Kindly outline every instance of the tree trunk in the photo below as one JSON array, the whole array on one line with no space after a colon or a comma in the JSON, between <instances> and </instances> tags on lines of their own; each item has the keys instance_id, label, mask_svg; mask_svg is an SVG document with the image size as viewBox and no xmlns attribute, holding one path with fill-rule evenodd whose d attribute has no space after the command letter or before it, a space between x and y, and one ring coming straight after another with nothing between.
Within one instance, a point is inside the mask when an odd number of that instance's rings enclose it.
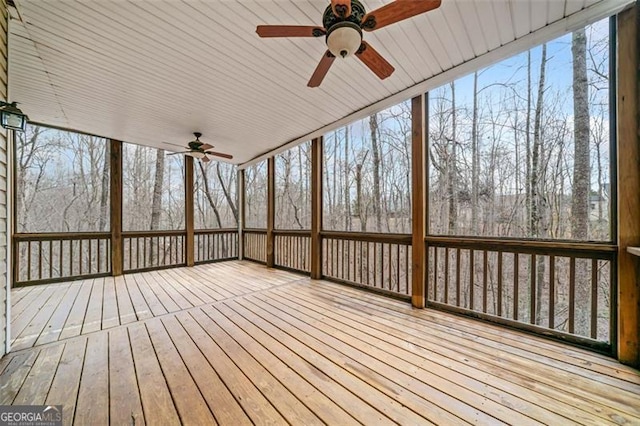
<instances>
[{"instance_id":1,"label":"tree trunk","mask_svg":"<svg viewBox=\"0 0 640 426\"><path fill-rule=\"evenodd\" d=\"M155 172L155 176L152 201L151 216L150 230L155 230L159 229L162 206L163 187L165 163L165 151L161 149L156 150Z\"/></svg>"},{"instance_id":2,"label":"tree trunk","mask_svg":"<svg viewBox=\"0 0 640 426\"><path fill-rule=\"evenodd\" d=\"M455 181L456 183L457 165L457 116L455 90L455 82L451 82L452 106L452 122L451 155L447 162L447 187L448 209L448 234L455 234L457 223L457 195Z\"/></svg>"},{"instance_id":3,"label":"tree trunk","mask_svg":"<svg viewBox=\"0 0 640 426\"><path fill-rule=\"evenodd\" d=\"M100 199L100 207L99 230L104 232L109 219L109 183L110 159L109 142L105 142L102 176L102 181Z\"/></svg>"},{"instance_id":4,"label":"tree trunk","mask_svg":"<svg viewBox=\"0 0 640 426\"><path fill-rule=\"evenodd\" d=\"M588 210L590 179L590 155L589 151L590 121L588 94L588 84L586 64L586 35L584 29L573 32L572 43L573 67L574 132L574 158L573 181L571 227L573 239L583 240L588 238Z\"/></svg>"},{"instance_id":5,"label":"tree trunk","mask_svg":"<svg viewBox=\"0 0 640 426\"><path fill-rule=\"evenodd\" d=\"M203 182L205 195L209 203L209 204L213 211L217 222L218 228L222 228L222 223L220 214L216 204L214 201L209 188L208 181L202 161L197 161L203 177Z\"/></svg>"},{"instance_id":6,"label":"tree trunk","mask_svg":"<svg viewBox=\"0 0 640 426\"><path fill-rule=\"evenodd\" d=\"M578 240L587 240L589 233L589 203L590 181L590 154L589 150L590 124L590 118L588 94L588 80L586 64L587 44L585 29L581 29L573 33L572 40L573 74L574 128L574 158L571 218L571 226L572 238ZM578 334L586 335L589 331L590 315L587 308L590 297L590 287L597 284L592 282L585 267L576 266L576 308L575 329Z\"/></svg>"},{"instance_id":7,"label":"tree trunk","mask_svg":"<svg viewBox=\"0 0 640 426\"><path fill-rule=\"evenodd\" d=\"M544 105L544 99L547 53L547 45L543 44L542 49L539 80L534 123L534 134L531 170L531 210L530 223L531 237L536 238L542 237L540 227L542 216L541 211L541 196L540 191L541 163L540 159L542 146L541 135L542 117L542 113ZM544 291L543 286L545 269L544 256L538 256L534 271L530 271L530 275L536 274L537 282L535 298L536 298L536 312L530 312L531 317L535 319L538 324L541 320L540 315L543 296Z\"/></svg>"},{"instance_id":8,"label":"tree trunk","mask_svg":"<svg viewBox=\"0 0 640 426\"><path fill-rule=\"evenodd\" d=\"M349 159L349 126L345 126L345 130L344 153L344 177L345 179L343 189L344 187L345 217L345 231L351 231L351 208L349 177L349 166L350 168Z\"/></svg>"},{"instance_id":9,"label":"tree trunk","mask_svg":"<svg viewBox=\"0 0 640 426\"><path fill-rule=\"evenodd\" d=\"M478 130L478 89L477 85L478 81L478 74L477 71L474 73L473 92L472 133L472 173L471 192L472 196L471 203L471 231L472 235L478 235L478 211L479 175L479 161Z\"/></svg>"},{"instance_id":10,"label":"tree trunk","mask_svg":"<svg viewBox=\"0 0 640 426\"><path fill-rule=\"evenodd\" d=\"M237 226L239 220L238 215L238 211L235 200L231 197L229 189L222 176L222 173L219 161L216 165L216 169L217 177L226 200L232 212L236 226ZM204 174L202 179L206 181L206 177ZM204 184L208 186L207 182Z\"/></svg>"},{"instance_id":11,"label":"tree trunk","mask_svg":"<svg viewBox=\"0 0 640 426\"><path fill-rule=\"evenodd\" d=\"M373 210L376 222L376 231L380 232L382 228L381 204L382 204L380 189L380 155L378 143L378 125L377 114L371 114L369 121L372 147L373 175Z\"/></svg>"}]
</instances>

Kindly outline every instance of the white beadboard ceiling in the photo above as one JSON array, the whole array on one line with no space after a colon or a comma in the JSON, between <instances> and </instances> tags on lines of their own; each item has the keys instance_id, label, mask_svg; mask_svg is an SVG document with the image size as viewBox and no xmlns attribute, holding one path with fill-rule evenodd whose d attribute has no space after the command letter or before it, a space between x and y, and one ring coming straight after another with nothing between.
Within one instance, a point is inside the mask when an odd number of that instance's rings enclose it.
<instances>
[{"instance_id":1,"label":"white beadboard ceiling","mask_svg":"<svg viewBox=\"0 0 640 426\"><path fill-rule=\"evenodd\" d=\"M388 80L380 81L358 59L337 60L319 89L305 87L325 49L324 39L260 39L255 33L256 24L319 25L328 0L145 0L15 0L10 27L9 69L10 101L17 101L32 121L139 144L179 151L196 130L205 134L201 139L234 156L233 163L241 164L264 157L265 153L315 136L407 98L488 63L621 10L631 0L443 0L439 9L371 33L364 36L397 70ZM389 0L363 0L368 11L386 4Z\"/></svg>"}]
</instances>

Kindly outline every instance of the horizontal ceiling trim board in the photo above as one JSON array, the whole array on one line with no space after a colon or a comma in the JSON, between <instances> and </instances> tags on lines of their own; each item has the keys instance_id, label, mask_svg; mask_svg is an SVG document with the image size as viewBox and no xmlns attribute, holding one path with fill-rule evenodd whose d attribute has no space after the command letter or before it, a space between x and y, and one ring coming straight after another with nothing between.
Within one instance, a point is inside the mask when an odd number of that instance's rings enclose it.
<instances>
[{"instance_id":1,"label":"horizontal ceiling trim board","mask_svg":"<svg viewBox=\"0 0 640 426\"><path fill-rule=\"evenodd\" d=\"M447 83L481 68L492 64L533 47L568 33L579 28L618 13L635 2L635 0L611 0L593 4L560 20L554 22L540 29L525 35L496 49L474 58L370 105L344 117L330 124L285 143L275 149L263 153L246 162L239 165L239 169L243 169L287 150L303 142L319 137L353 122L363 119L373 114Z\"/></svg>"}]
</instances>

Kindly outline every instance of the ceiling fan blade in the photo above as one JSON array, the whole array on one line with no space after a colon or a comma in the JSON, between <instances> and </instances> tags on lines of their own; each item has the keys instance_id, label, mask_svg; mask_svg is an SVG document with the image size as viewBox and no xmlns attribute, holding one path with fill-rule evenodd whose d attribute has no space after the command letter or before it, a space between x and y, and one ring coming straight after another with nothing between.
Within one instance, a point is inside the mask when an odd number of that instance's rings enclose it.
<instances>
[{"instance_id":1,"label":"ceiling fan blade","mask_svg":"<svg viewBox=\"0 0 640 426\"><path fill-rule=\"evenodd\" d=\"M212 151L207 151L205 154L219 157L229 159L233 159L233 156L229 154Z\"/></svg>"},{"instance_id":2,"label":"ceiling fan blade","mask_svg":"<svg viewBox=\"0 0 640 426\"><path fill-rule=\"evenodd\" d=\"M166 155L169 155L186 154L187 154L191 151L182 151L180 152L171 152Z\"/></svg>"},{"instance_id":3,"label":"ceiling fan blade","mask_svg":"<svg viewBox=\"0 0 640 426\"><path fill-rule=\"evenodd\" d=\"M314 26L277 25L261 25L257 26L256 33L261 37L315 37L319 37L326 34L325 28Z\"/></svg>"},{"instance_id":4,"label":"ceiling fan blade","mask_svg":"<svg viewBox=\"0 0 640 426\"><path fill-rule=\"evenodd\" d=\"M344 18L348 18L351 14L351 0L331 0L331 6L334 14L339 17Z\"/></svg>"},{"instance_id":5,"label":"ceiling fan blade","mask_svg":"<svg viewBox=\"0 0 640 426\"><path fill-rule=\"evenodd\" d=\"M393 66L387 61L374 49L367 42L363 41L361 46L356 55L363 63L381 79L384 79L390 76L395 70Z\"/></svg>"},{"instance_id":6,"label":"ceiling fan blade","mask_svg":"<svg viewBox=\"0 0 640 426\"><path fill-rule=\"evenodd\" d=\"M361 24L362 29L369 31L376 30L397 22L410 18L437 8L441 5L441 0L397 0L368 13L364 17Z\"/></svg>"},{"instance_id":7,"label":"ceiling fan blade","mask_svg":"<svg viewBox=\"0 0 640 426\"><path fill-rule=\"evenodd\" d=\"M203 144L198 148L202 150L207 150L215 147L209 144L205 143Z\"/></svg>"},{"instance_id":8,"label":"ceiling fan blade","mask_svg":"<svg viewBox=\"0 0 640 426\"><path fill-rule=\"evenodd\" d=\"M335 57L332 53L327 50L320 61L309 81L307 85L309 87L318 87L321 83L328 72L331 66L335 59Z\"/></svg>"},{"instance_id":9,"label":"ceiling fan blade","mask_svg":"<svg viewBox=\"0 0 640 426\"><path fill-rule=\"evenodd\" d=\"M206 155L201 159L202 162L207 163L211 161Z\"/></svg>"}]
</instances>

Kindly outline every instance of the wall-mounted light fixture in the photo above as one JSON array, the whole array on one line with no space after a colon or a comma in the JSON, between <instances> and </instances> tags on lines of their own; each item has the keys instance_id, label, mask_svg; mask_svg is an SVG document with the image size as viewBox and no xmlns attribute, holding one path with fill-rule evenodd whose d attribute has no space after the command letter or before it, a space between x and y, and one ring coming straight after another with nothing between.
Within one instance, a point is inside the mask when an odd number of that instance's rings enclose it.
<instances>
[{"instance_id":1,"label":"wall-mounted light fixture","mask_svg":"<svg viewBox=\"0 0 640 426\"><path fill-rule=\"evenodd\" d=\"M22 112L17 106L17 102L8 103L0 100L0 123L4 129L8 129L17 130L23 132L26 130L26 126L28 119L27 115Z\"/></svg>"}]
</instances>

